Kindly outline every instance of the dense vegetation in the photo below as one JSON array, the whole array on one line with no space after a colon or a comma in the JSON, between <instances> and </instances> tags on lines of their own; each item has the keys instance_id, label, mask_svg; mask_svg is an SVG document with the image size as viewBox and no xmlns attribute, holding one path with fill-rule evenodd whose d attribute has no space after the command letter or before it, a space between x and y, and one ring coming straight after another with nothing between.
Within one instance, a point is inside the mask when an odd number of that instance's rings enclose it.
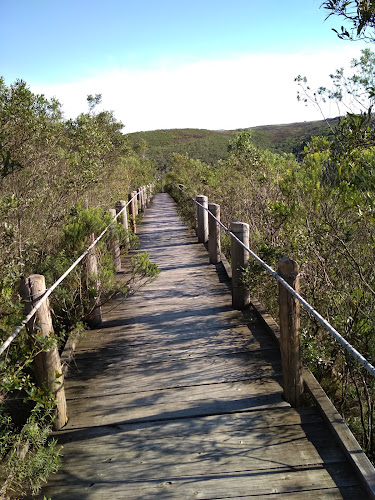
<instances>
[{"instance_id":1,"label":"dense vegetation","mask_svg":"<svg viewBox=\"0 0 375 500\"><path fill-rule=\"evenodd\" d=\"M174 154L166 179L185 216L190 220L194 219L195 208L188 198L199 193L207 195L211 201L221 204L222 221L227 225L233 220L242 220L250 224L250 247L275 268L280 257L286 255L297 261L301 268L302 295L371 362L375 362L375 340L373 327L375 319L375 273L373 264L375 256L375 141L374 120L370 108L360 113L349 113L341 119L331 139L316 136L305 146L300 161L292 154L278 154L255 147L250 132L244 131L229 143L228 157L212 166L180 154ZM374 413L375 383L372 377L351 358L341 348L321 326L304 311L302 321L302 339L304 360L321 382L354 431L366 451L373 460L375 454ZM334 90L321 89L311 95L311 99L334 98L341 102L347 97L367 106L375 97L365 90L373 88L371 76L375 74L375 55L366 49L359 61L353 61L354 76L347 78L340 71L333 76ZM261 299L272 313L277 317L276 282L252 261L244 274L244 280L253 294ZM223 236L223 249L228 252L229 246L228 238ZM174 187L179 183L184 185L183 195Z\"/></svg>"},{"instance_id":2,"label":"dense vegetation","mask_svg":"<svg viewBox=\"0 0 375 500\"><path fill-rule=\"evenodd\" d=\"M4 340L23 319L24 309L18 292L21 282L32 273L44 274L48 287L61 275L87 246L91 232L98 235L111 220L107 210L126 197L129 190L153 182L154 171L151 162L137 155L121 131L123 125L109 112L94 112L100 96L88 96L89 110L73 120L64 120L60 104L56 100L33 94L22 80L8 86L0 78L0 340ZM66 337L88 319L95 300L97 304L118 290L126 293L130 283L116 284L113 262L104 237L98 247L100 264L96 283L100 283L99 296L91 281L86 278L85 265L76 268L51 297L55 335L46 345L38 333L31 337L24 329L0 359L0 457L2 461L0 472L0 497L5 497L9 491L16 489L19 495L29 488L37 492L41 479L57 468L58 452L53 441L47 442L54 412L54 401L47 388L36 387L32 363L35 354L56 344L61 348ZM148 261L147 255L140 255L133 263L138 275L153 274L156 270ZM125 235L119 223L117 230L119 239L123 240Z\"/></svg>"},{"instance_id":3,"label":"dense vegetation","mask_svg":"<svg viewBox=\"0 0 375 500\"><path fill-rule=\"evenodd\" d=\"M221 131L216 131L200 129L175 129L171 130L160 130L127 134L134 147L141 155L153 161L161 171L168 170L172 160L173 153L184 155L194 159L198 159L210 165L216 164L218 160L228 158L228 142L243 130ZM261 149L267 149L273 152L282 153L292 153L299 156L307 142L314 136L323 136L332 137L331 127L338 123L338 118L318 121L280 125L261 126L247 129L251 134L253 144Z\"/></svg>"}]
</instances>

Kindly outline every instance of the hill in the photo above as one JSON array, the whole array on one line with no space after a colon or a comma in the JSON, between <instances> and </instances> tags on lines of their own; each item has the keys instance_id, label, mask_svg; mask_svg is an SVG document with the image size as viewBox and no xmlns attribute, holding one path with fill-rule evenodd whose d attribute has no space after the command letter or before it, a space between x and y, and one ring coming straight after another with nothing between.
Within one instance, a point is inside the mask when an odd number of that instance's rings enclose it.
<instances>
[{"instance_id":1,"label":"hill","mask_svg":"<svg viewBox=\"0 0 375 500\"><path fill-rule=\"evenodd\" d=\"M326 120L278 125L259 126L251 128L226 131L216 131L201 129L178 129L160 130L132 133L128 135L136 150L141 154L154 161L163 170L167 168L170 156L174 153L186 154L192 158L200 159L209 164L214 164L220 159L226 159L228 142L243 130L251 130L253 142L257 147L279 153L292 153L298 156L303 150L304 145L314 136L331 136L331 131L329 125L333 126L338 122L338 118Z\"/></svg>"}]
</instances>

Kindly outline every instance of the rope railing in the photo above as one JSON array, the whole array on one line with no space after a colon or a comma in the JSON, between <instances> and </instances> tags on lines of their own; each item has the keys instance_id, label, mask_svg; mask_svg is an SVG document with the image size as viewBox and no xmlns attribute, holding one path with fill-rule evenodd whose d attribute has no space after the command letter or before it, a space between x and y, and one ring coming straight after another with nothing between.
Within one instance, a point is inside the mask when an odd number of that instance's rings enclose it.
<instances>
[{"instance_id":1,"label":"rope railing","mask_svg":"<svg viewBox=\"0 0 375 500\"><path fill-rule=\"evenodd\" d=\"M323 327L331 333L334 337L345 349L348 352L357 359L357 360L371 375L375 377L375 367L357 350L312 306L291 286L270 266L249 248L229 229L206 207L193 198L191 198L192 201L206 211L221 227L233 239L246 251L265 269L289 291L302 305ZM179 184L178 189L182 192L183 185Z\"/></svg>"},{"instance_id":2,"label":"rope railing","mask_svg":"<svg viewBox=\"0 0 375 500\"><path fill-rule=\"evenodd\" d=\"M113 220L79 257L76 260L56 282L49 288L45 292L42 297L35 305L24 319L19 326L15 328L11 335L0 345L0 354L1 356L4 352L14 340L43 304L52 293L71 272L88 254L96 245L108 231L117 219L126 209L138 195L140 193L136 193L114 217ZM143 188L139 191L143 193L147 189Z\"/></svg>"}]
</instances>

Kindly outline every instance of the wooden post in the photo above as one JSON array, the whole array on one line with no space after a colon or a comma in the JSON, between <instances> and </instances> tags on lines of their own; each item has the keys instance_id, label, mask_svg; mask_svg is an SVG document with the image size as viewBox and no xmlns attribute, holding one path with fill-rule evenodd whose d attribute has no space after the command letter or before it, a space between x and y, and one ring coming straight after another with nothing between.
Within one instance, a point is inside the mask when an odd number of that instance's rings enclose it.
<instances>
[{"instance_id":1,"label":"wooden post","mask_svg":"<svg viewBox=\"0 0 375 500\"><path fill-rule=\"evenodd\" d=\"M143 211L144 213L147 207L147 199L146 186L142 186L142 203Z\"/></svg>"},{"instance_id":2,"label":"wooden post","mask_svg":"<svg viewBox=\"0 0 375 500\"><path fill-rule=\"evenodd\" d=\"M249 258L249 253L235 240L231 237L231 249L232 271L232 305L234 309L245 309L250 302L250 291L242 286L240 285L241 269L247 265ZM230 229L239 240L243 242L246 247L249 247L249 225L245 223L236 221L231 221Z\"/></svg>"},{"instance_id":3,"label":"wooden post","mask_svg":"<svg viewBox=\"0 0 375 500\"><path fill-rule=\"evenodd\" d=\"M61 361L56 345L49 350L38 354L34 360L34 365L37 384L41 388L45 387L51 391L56 401L56 405L55 418L53 424L54 430L60 430L67 422L67 410L64 386L64 377L62 373ZM21 293L26 302L26 308L28 314L39 299L45 294L46 290L45 279L43 275L33 274L26 279L21 288ZM48 298L27 325L27 329L29 333L34 335L37 329L45 340L54 333Z\"/></svg>"},{"instance_id":4,"label":"wooden post","mask_svg":"<svg viewBox=\"0 0 375 500\"><path fill-rule=\"evenodd\" d=\"M220 226L210 214L208 214L209 226L209 238L208 242L209 254L209 263L216 264L221 262L221 253L220 230ZM208 206L209 211L220 221L220 205L213 203L209 203Z\"/></svg>"},{"instance_id":5,"label":"wooden post","mask_svg":"<svg viewBox=\"0 0 375 500\"><path fill-rule=\"evenodd\" d=\"M98 294L95 299L94 307L91 312L87 318L87 321L90 326L95 327L102 323L102 313L101 308L99 304L99 292L100 286L98 265L96 247L93 247L87 255L86 266L87 279L88 283L93 282L96 288ZM89 237L89 246L95 240L95 236L92 232Z\"/></svg>"},{"instance_id":6,"label":"wooden post","mask_svg":"<svg viewBox=\"0 0 375 500\"><path fill-rule=\"evenodd\" d=\"M279 312L280 334L280 343L283 377L284 399L290 403L292 407L298 407L300 403L300 397L303 392L302 369L300 342L300 302L279 282ZM291 286L299 293L299 268L297 263L287 257L283 257L278 264L278 274Z\"/></svg>"},{"instance_id":7,"label":"wooden post","mask_svg":"<svg viewBox=\"0 0 375 500\"><path fill-rule=\"evenodd\" d=\"M115 231L115 227L116 221L114 221L114 223L111 229L111 233L110 242L109 244L112 251L113 259L115 270L116 272L120 272L122 270L121 261L120 249L119 242L117 238L114 233ZM109 209L109 212L112 217L116 217L116 210L114 209Z\"/></svg>"},{"instance_id":8,"label":"wooden post","mask_svg":"<svg viewBox=\"0 0 375 500\"><path fill-rule=\"evenodd\" d=\"M139 190L137 189L138 190L134 191L137 196L138 197L134 198L135 215L138 215L139 213Z\"/></svg>"},{"instance_id":9,"label":"wooden post","mask_svg":"<svg viewBox=\"0 0 375 500\"><path fill-rule=\"evenodd\" d=\"M129 195L129 201L132 200L129 206L129 212L132 218L132 229L134 234L136 234L136 222L135 218L136 216L135 209L136 201L134 197L136 194L135 190L134 192L133 190Z\"/></svg>"},{"instance_id":10,"label":"wooden post","mask_svg":"<svg viewBox=\"0 0 375 500\"><path fill-rule=\"evenodd\" d=\"M122 210L123 210L119 218L121 222L126 234L125 239L125 248L129 250L130 244L129 237L128 230L129 232L128 217L126 205L126 201L124 200L120 200L116 202L116 213L118 213Z\"/></svg>"},{"instance_id":11,"label":"wooden post","mask_svg":"<svg viewBox=\"0 0 375 500\"><path fill-rule=\"evenodd\" d=\"M198 227L197 232L198 238L198 242L207 243L208 239L208 215L207 211L203 208L197 204L197 215ZM206 208L208 208L208 200L207 196L201 195L196 196L196 201L202 205Z\"/></svg>"},{"instance_id":12,"label":"wooden post","mask_svg":"<svg viewBox=\"0 0 375 500\"><path fill-rule=\"evenodd\" d=\"M143 191L142 194L144 208L144 212L147 207L147 190L146 186L142 186Z\"/></svg>"},{"instance_id":13,"label":"wooden post","mask_svg":"<svg viewBox=\"0 0 375 500\"><path fill-rule=\"evenodd\" d=\"M139 212L142 213L144 212L144 207L143 194L142 187L141 187L137 189L138 194L139 206Z\"/></svg>"}]
</instances>

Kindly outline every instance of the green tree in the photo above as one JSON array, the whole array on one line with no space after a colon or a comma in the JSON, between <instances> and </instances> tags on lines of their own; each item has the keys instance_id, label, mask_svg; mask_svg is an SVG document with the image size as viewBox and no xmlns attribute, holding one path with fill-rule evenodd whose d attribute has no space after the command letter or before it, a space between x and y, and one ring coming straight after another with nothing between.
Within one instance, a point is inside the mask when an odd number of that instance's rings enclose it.
<instances>
[{"instance_id":1,"label":"green tree","mask_svg":"<svg viewBox=\"0 0 375 500\"><path fill-rule=\"evenodd\" d=\"M374 162L372 150L375 146L375 120L373 109L375 102L375 55L369 48L361 51L361 58L351 60L352 75L347 76L342 68L330 75L332 83L332 88L320 87L314 91L308 86L307 79L298 76L296 80L300 88L297 95L298 99L306 104L311 103L322 111L322 104L329 100L333 101L337 106L340 117L338 124L332 131L333 136L330 148L332 153L326 169L326 181L338 183L344 180L366 189L374 185L374 180L372 175Z\"/></svg>"},{"instance_id":2,"label":"green tree","mask_svg":"<svg viewBox=\"0 0 375 500\"><path fill-rule=\"evenodd\" d=\"M374 31L375 27L375 4L374 0L327 0L320 5L329 12L327 18L333 15L339 16L345 24L339 31L335 29L334 30L341 39L350 40L364 39L373 42L375 41L375 35Z\"/></svg>"},{"instance_id":3,"label":"green tree","mask_svg":"<svg viewBox=\"0 0 375 500\"><path fill-rule=\"evenodd\" d=\"M322 86L315 90L309 87L306 77L298 76L295 79L300 88L297 94L297 99L306 104L310 103L316 106L324 116L321 105L329 100L334 101L337 106L338 115L342 116L347 112L355 114L356 113L366 112L375 104L375 53L368 49L363 49L359 59L352 59L351 64L352 74L346 75L343 68L338 69L330 75L332 85L331 88Z\"/></svg>"},{"instance_id":4,"label":"green tree","mask_svg":"<svg viewBox=\"0 0 375 500\"><path fill-rule=\"evenodd\" d=\"M31 273L43 273L49 286L62 274L87 245L89 232L99 233L110 220L107 209L120 199L124 199L131 188L152 182L154 171L151 162L138 156L130 147L128 139L122 132L123 125L108 111L96 111L101 95L88 96L89 111L71 120L64 120L59 102L31 92L24 80L19 80L8 86L0 77L0 339L4 341L23 318L23 309L18 292L20 281ZM0 497L4 496L13 488L36 489L47 472L55 469L56 450L46 448L45 443L49 430L54 402L51 396L35 386L32 365L33 356L49 346L40 343L40 338L30 339L23 330L0 360L0 456L4 461L0 466ZM55 335L52 341L60 345L71 331L78 328L77 323L85 319L95 305L98 293L81 266L75 269L51 297ZM100 300L105 300L118 289L114 277L112 258L104 240L98 247L99 260ZM34 434L40 436L29 449L26 461L17 461L17 451L29 437L20 432L34 406L34 412L27 428ZM138 276L152 277L157 270L144 255L136 263Z\"/></svg>"},{"instance_id":5,"label":"green tree","mask_svg":"<svg viewBox=\"0 0 375 500\"><path fill-rule=\"evenodd\" d=\"M87 96L87 100L89 107L90 112L93 112L94 108L100 104L101 104L102 100L102 94L95 94L94 96L90 94L90 95Z\"/></svg>"}]
</instances>

